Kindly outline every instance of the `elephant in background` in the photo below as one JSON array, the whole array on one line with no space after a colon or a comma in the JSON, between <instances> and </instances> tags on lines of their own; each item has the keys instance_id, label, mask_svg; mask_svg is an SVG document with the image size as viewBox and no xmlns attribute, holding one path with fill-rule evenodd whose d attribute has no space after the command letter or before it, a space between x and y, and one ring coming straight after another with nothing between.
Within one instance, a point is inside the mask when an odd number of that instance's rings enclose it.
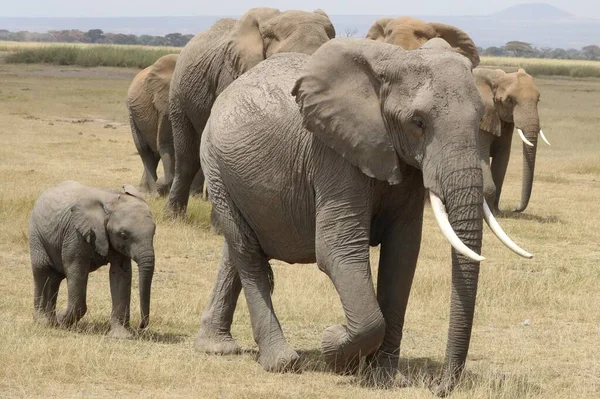
<instances>
[{"instance_id":1,"label":"elephant in background","mask_svg":"<svg viewBox=\"0 0 600 399\"><path fill-rule=\"evenodd\" d=\"M499 201L510 156L513 133L515 126L523 143L523 168L521 200L515 211L520 212L525 210L530 199L533 184L538 138L538 134L549 145L540 127L538 108L540 93L532 78L524 69L520 69L516 72L507 73L499 69L475 68L474 73L476 83L485 103L485 112L480 125L479 142L484 178L484 195L495 213L499 211Z\"/></svg>"},{"instance_id":2,"label":"elephant in background","mask_svg":"<svg viewBox=\"0 0 600 399\"><path fill-rule=\"evenodd\" d=\"M427 22L411 17L404 17L392 18L386 17L378 20L372 25L367 34L366 39L379 41L400 46L406 50L412 50L417 49L431 39L438 38L444 39L456 52L463 55L469 59L473 68L477 67L480 61L477 49L475 44L467 33L453 26L434 22Z\"/></svg>"},{"instance_id":3,"label":"elephant in background","mask_svg":"<svg viewBox=\"0 0 600 399\"><path fill-rule=\"evenodd\" d=\"M417 51L406 51L397 46L364 39L332 39L311 56L290 53L276 55L258 64L231 84L216 101L202 138L201 159L214 209L225 237L221 266L211 298L201 318L201 325L194 347L203 352L234 353L240 348L229 332L238 296L242 287L248 304L254 337L259 347L258 362L268 371L292 370L299 355L288 345L274 311L270 296L269 259L278 259L290 263L315 263L329 276L340 297L348 324L328 327L322 335L322 351L325 361L337 371L353 370L359 357L369 355L367 370L377 383L390 383L397 371L404 318L421 242L424 196L428 190L439 226L452 244L452 287L446 359L442 377L431 386L438 395L448 394L455 386L464 367L469 346L478 281L483 218L496 224L483 201L483 180L477 144L477 133L484 106L474 81L469 60L451 50L446 42L437 38ZM381 245L377 290L375 294L369 263L369 246Z\"/></svg>"},{"instance_id":4,"label":"elephant in background","mask_svg":"<svg viewBox=\"0 0 600 399\"><path fill-rule=\"evenodd\" d=\"M195 36L185 47L181 53L174 71L170 91L170 118L173 128L175 164L175 174L172 182L166 181L171 186L166 207L167 211L174 213L184 213L187 206L191 182L200 169L199 150L201 135L210 114L213 103L219 94L237 78L263 60L277 53L292 52L311 54L324 43L335 36L335 30L327 15L321 9L314 12L294 11L281 11L271 8L256 8L250 10L237 21L229 19L221 20L208 30Z\"/></svg>"},{"instance_id":5,"label":"elephant in background","mask_svg":"<svg viewBox=\"0 0 600 399\"><path fill-rule=\"evenodd\" d=\"M169 54L160 58L152 65L139 72L134 78L128 90L126 102L129 114L130 123L133 139L143 164L144 169L139 187L141 191L151 193L167 194L168 190L164 182L157 178L157 165L162 159L165 181L171 181L174 171L172 128L169 118L169 91L172 75L178 58L178 54ZM192 192L200 192L203 187L194 186Z\"/></svg>"},{"instance_id":6,"label":"elephant in background","mask_svg":"<svg viewBox=\"0 0 600 399\"><path fill-rule=\"evenodd\" d=\"M134 187L125 184L123 192L86 186L74 181L65 181L41 194L34 206L29 225L29 243L34 283L34 316L37 322L69 326L75 324L83 317L87 310L86 292L89 273L97 270L100 266L110 263L110 288L112 300L111 324L110 337L129 338L131 281L132 277L131 259L139 265L139 288L141 319L139 327L144 328L148 325L149 319L151 286L155 264L153 241L156 228L148 206ZM65 277L68 285L68 303L65 312L56 313L56 303L60 284Z\"/></svg>"}]
</instances>

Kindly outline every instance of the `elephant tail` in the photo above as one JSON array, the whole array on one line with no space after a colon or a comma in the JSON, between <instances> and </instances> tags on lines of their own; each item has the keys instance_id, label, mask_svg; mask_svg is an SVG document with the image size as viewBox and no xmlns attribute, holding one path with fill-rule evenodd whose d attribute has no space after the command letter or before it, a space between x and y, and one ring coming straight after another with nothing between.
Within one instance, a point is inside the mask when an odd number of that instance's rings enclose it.
<instances>
[{"instance_id":1,"label":"elephant tail","mask_svg":"<svg viewBox=\"0 0 600 399\"><path fill-rule=\"evenodd\" d=\"M274 290L275 281L274 280L274 275L272 267L270 263L268 262L267 261L268 266L267 268L268 278L270 290L270 294L273 294Z\"/></svg>"},{"instance_id":2,"label":"elephant tail","mask_svg":"<svg viewBox=\"0 0 600 399\"><path fill-rule=\"evenodd\" d=\"M134 143L137 149L140 154L143 149L144 144L142 139L142 135L140 130L136 124L131 107L128 105L127 107L129 112L129 116L130 126Z\"/></svg>"}]
</instances>

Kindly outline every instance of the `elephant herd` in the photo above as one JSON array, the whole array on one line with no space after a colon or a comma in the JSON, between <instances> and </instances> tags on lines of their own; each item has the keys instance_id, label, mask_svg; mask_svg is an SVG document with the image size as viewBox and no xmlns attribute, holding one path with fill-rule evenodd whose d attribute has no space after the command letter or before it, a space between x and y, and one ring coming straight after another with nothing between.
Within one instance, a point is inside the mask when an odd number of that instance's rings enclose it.
<instances>
[{"instance_id":1,"label":"elephant herd","mask_svg":"<svg viewBox=\"0 0 600 399\"><path fill-rule=\"evenodd\" d=\"M134 141L145 167L139 188L145 193L167 195L166 211L183 215L191 192L200 192L205 184L213 209L213 219L224 235L222 260L212 296L202 315L195 346L201 352L228 354L241 352L230 331L237 300L243 290L248 305L254 338L259 348L258 362L269 372L295 370L299 354L287 343L271 301L272 273L268 260L275 259L291 263L315 263L331 279L343 306L347 324L328 327L323 333L321 347L324 360L337 372L356 372L359 358L365 357L368 367L360 369L365 381L388 386L396 379L405 313L420 248L425 198L429 197L437 223L452 247L452 286L446 358L441 376L431 382L431 389L441 397L453 391L465 366L473 322L484 221L507 247L525 258L532 257L504 233L495 218L508 161L514 127L524 143L523 193L518 211L526 209L531 193L538 135L542 136L537 108L540 94L531 77L522 68L513 73L480 68L476 46L468 35L456 27L409 18L383 18L375 22L364 39L335 39L335 29L323 10L311 12L255 8L237 20L226 18L194 37L178 55L166 55L136 75L128 91L127 102ZM79 319L85 312L86 273L109 262L113 308L111 335L127 336L132 258L140 265L140 296L143 328L148 322L150 285L154 263L152 240L155 228L141 194L128 185L122 193L64 182L37 202L30 228L32 238L42 235L33 220L63 222L48 215L69 197L73 232L51 239L69 242L49 255L40 249L47 242L30 244L36 287L35 307L44 319L56 306L54 286L67 275L69 294L68 312L57 317L58 322ZM369 261L369 246L380 246L379 266L375 291ZM69 258L58 270L42 269L61 256ZM156 176L159 160L163 163L164 177Z\"/></svg>"}]
</instances>

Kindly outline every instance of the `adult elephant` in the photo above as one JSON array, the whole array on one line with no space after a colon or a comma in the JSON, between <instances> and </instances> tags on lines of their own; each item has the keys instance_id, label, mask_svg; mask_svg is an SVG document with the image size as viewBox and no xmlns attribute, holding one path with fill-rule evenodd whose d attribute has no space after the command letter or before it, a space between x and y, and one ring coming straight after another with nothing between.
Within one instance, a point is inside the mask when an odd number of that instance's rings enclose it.
<instances>
[{"instance_id":1,"label":"adult elephant","mask_svg":"<svg viewBox=\"0 0 600 399\"><path fill-rule=\"evenodd\" d=\"M378 20L372 25L367 34L366 38L372 40L380 41L401 46L406 50L412 50L420 47L429 40L436 38L444 39L455 51L467 57L471 62L473 68L479 65L480 61L476 46L467 33L453 26L434 22L427 22L411 17L399 17L397 18L382 18Z\"/></svg>"},{"instance_id":2,"label":"adult elephant","mask_svg":"<svg viewBox=\"0 0 600 399\"><path fill-rule=\"evenodd\" d=\"M242 286L248 305L255 340L259 348L258 362L267 370L280 371L292 368L299 356L286 342L270 298L269 258L292 263L316 263L330 277L341 299L348 324L328 327L321 338L324 359L339 372L354 367L359 356L368 355L374 377L388 383L397 371L404 316L420 247L425 193L428 189L439 225L452 243L452 288L447 349L443 375L432 388L441 395L451 392L464 367L471 334L479 269L483 216L490 217L490 226L498 227L483 201L483 182L476 136L484 106L471 73L471 63L438 39L418 51L405 51L397 46L362 39L336 39L325 44L310 57L302 54L281 54L267 59L238 79L218 97L202 138L201 158L210 196L225 237L221 266L211 299L202 316L195 347L204 352L232 353L240 349L229 332L235 305ZM377 292L374 292L369 263L369 246L381 245Z\"/></svg>"},{"instance_id":3,"label":"adult elephant","mask_svg":"<svg viewBox=\"0 0 600 399\"><path fill-rule=\"evenodd\" d=\"M134 78L128 90L126 102L129 114L130 123L133 139L143 164L144 169L139 187L142 192L166 194L169 190L157 177L157 169L159 161L162 160L165 178L163 179L171 182L174 171L174 165L171 123L169 119L169 91L172 75L178 58L178 54L169 54L160 58L152 65L139 72ZM198 187L194 186L192 191L197 192L202 191L202 186ZM204 181L201 175L199 180Z\"/></svg>"},{"instance_id":4,"label":"adult elephant","mask_svg":"<svg viewBox=\"0 0 600 399\"><path fill-rule=\"evenodd\" d=\"M335 36L335 30L327 15L321 9L314 12L294 11L281 11L271 8L256 8L247 12L234 24L232 20L219 21L212 28L190 41L182 51L174 72L170 93L170 117L173 127L173 133L175 157L175 173L166 207L168 211L175 213L185 213L192 179L200 169L199 152L200 138L215 99L233 81L261 61L277 53L292 52L311 54L324 43Z\"/></svg>"},{"instance_id":5,"label":"adult elephant","mask_svg":"<svg viewBox=\"0 0 600 399\"><path fill-rule=\"evenodd\" d=\"M549 145L540 127L538 105L540 94L532 78L524 69L520 69L516 72L507 73L499 69L476 68L474 72L477 86L484 100L485 106L485 113L480 125L479 143L484 175L484 192L486 199L496 213L499 208L499 200L510 156L513 131L516 126L520 138L523 142L523 168L521 200L515 211L520 212L525 210L530 199L533 185L538 135Z\"/></svg>"}]
</instances>

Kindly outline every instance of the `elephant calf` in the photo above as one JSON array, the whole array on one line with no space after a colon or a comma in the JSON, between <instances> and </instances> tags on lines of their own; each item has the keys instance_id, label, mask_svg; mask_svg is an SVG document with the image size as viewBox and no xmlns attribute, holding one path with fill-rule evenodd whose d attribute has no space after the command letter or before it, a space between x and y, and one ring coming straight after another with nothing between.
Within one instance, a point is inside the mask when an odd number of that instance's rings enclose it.
<instances>
[{"instance_id":1,"label":"elephant calf","mask_svg":"<svg viewBox=\"0 0 600 399\"><path fill-rule=\"evenodd\" d=\"M125 338L132 336L129 331L131 280L131 258L139 265L139 280L141 319L140 328L145 328L149 322L150 293L155 261L153 242L155 225L148 206L134 187L125 184L123 192L86 186L74 181L65 181L43 193L35 203L29 225L29 239L34 285L34 317L38 322L68 326L78 322L87 311L86 294L88 274L103 265L110 263L110 287L112 299L111 328L110 337ZM66 276L68 287L68 303L65 311L56 314L56 302L60 284Z\"/></svg>"}]
</instances>

